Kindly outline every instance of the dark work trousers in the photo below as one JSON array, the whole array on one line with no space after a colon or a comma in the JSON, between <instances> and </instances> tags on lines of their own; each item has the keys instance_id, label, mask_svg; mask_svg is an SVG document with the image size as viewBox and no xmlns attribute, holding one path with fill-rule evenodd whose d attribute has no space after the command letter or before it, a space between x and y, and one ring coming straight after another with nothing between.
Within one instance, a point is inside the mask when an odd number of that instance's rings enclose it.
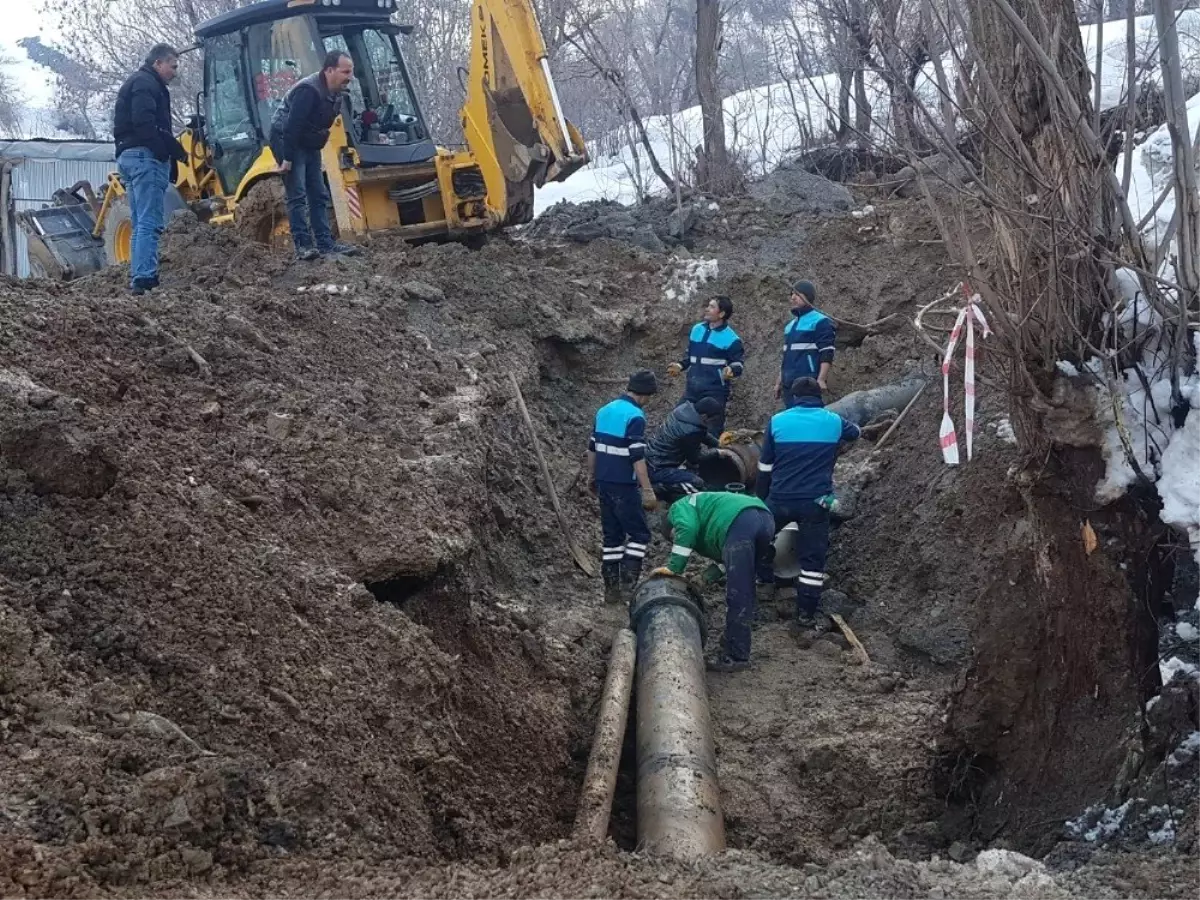
<instances>
[{"instance_id":1,"label":"dark work trousers","mask_svg":"<svg viewBox=\"0 0 1200 900\"><path fill-rule=\"evenodd\" d=\"M799 526L796 541L797 557L800 573L796 581L796 608L798 616L808 618L816 613L826 578L825 567L829 544L830 512L812 500L794 501L783 503L767 500L774 517L776 534L793 521Z\"/></svg>"},{"instance_id":2,"label":"dark work trousers","mask_svg":"<svg viewBox=\"0 0 1200 900\"><path fill-rule=\"evenodd\" d=\"M650 469L649 476L651 484L655 489L656 495L664 501L671 502L689 494L701 492L705 489L704 481L696 474L684 468L672 467L657 469Z\"/></svg>"},{"instance_id":3,"label":"dark work trousers","mask_svg":"<svg viewBox=\"0 0 1200 900\"><path fill-rule=\"evenodd\" d=\"M640 576L643 561L651 536L642 507L640 487L635 483L623 484L600 482L596 486L600 502L603 539L602 562L602 574L606 587L623 582L627 585L635 584Z\"/></svg>"},{"instance_id":4,"label":"dark work trousers","mask_svg":"<svg viewBox=\"0 0 1200 900\"><path fill-rule=\"evenodd\" d=\"M705 397L711 397L721 404L720 412L712 417L708 427L709 433L713 436L718 438L725 428L726 418L726 409L731 392L731 388L727 386L719 391L698 392L686 391L682 400L694 403Z\"/></svg>"},{"instance_id":5,"label":"dark work trousers","mask_svg":"<svg viewBox=\"0 0 1200 900\"><path fill-rule=\"evenodd\" d=\"M723 549L723 560L726 570L726 593L727 605L725 639L725 652L732 660L749 661L751 648L751 626L756 606L755 583L756 571L770 564L775 528L772 514L765 509L749 508L739 513L728 530Z\"/></svg>"}]
</instances>

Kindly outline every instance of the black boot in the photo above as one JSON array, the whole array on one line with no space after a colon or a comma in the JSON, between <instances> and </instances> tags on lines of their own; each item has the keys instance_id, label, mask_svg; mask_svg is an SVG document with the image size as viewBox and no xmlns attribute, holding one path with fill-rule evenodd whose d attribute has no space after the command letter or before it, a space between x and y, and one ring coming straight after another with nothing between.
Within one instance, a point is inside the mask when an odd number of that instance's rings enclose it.
<instances>
[{"instance_id":1,"label":"black boot","mask_svg":"<svg viewBox=\"0 0 1200 900\"><path fill-rule=\"evenodd\" d=\"M623 598L627 604L632 602L634 590L640 579L642 566L642 559L627 556L621 561L620 575L621 587Z\"/></svg>"},{"instance_id":2,"label":"black boot","mask_svg":"<svg viewBox=\"0 0 1200 900\"><path fill-rule=\"evenodd\" d=\"M604 599L606 604L613 604L620 603L622 599L620 561L603 561L602 566L602 576L604 584Z\"/></svg>"}]
</instances>

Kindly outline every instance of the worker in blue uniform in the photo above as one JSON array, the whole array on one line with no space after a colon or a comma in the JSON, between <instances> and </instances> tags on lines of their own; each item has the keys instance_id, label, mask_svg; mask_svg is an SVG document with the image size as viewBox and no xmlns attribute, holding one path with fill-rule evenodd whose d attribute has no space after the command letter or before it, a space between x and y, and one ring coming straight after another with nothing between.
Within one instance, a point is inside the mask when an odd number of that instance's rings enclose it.
<instances>
[{"instance_id":1,"label":"worker in blue uniform","mask_svg":"<svg viewBox=\"0 0 1200 900\"><path fill-rule=\"evenodd\" d=\"M821 387L814 377L802 376L791 384L792 401L788 408L772 416L764 433L756 482L756 494L766 502L774 518L776 533L792 522L798 525L796 544L800 571L796 588L796 617L802 626L815 624L822 591L826 580L825 566L829 543L830 515L827 500L833 493L833 472L841 443L857 440L863 433L859 426L824 408Z\"/></svg>"},{"instance_id":2,"label":"worker in blue uniform","mask_svg":"<svg viewBox=\"0 0 1200 900\"><path fill-rule=\"evenodd\" d=\"M644 511L657 509L658 502L650 482L645 456L645 419L642 408L657 389L657 381L652 370L641 369L630 375L625 393L598 410L588 448L589 487L600 501L603 538L602 553L602 571L606 603L627 600L640 576L644 558L651 536Z\"/></svg>"},{"instance_id":3,"label":"worker in blue uniform","mask_svg":"<svg viewBox=\"0 0 1200 900\"><path fill-rule=\"evenodd\" d=\"M800 280L793 285L790 297L792 319L784 328L784 349L780 374L775 386L775 399L782 399L789 408L797 403L797 398L788 389L798 377L814 377L822 390L828 390L828 376L833 364L835 353L836 325L831 318L816 308L816 288L810 281Z\"/></svg>"},{"instance_id":4,"label":"worker in blue uniform","mask_svg":"<svg viewBox=\"0 0 1200 900\"><path fill-rule=\"evenodd\" d=\"M687 375L684 399L694 403L706 397L714 398L720 402L720 412L710 418L709 432L718 437L724 429L728 401L732 393L732 383L743 374L744 351L741 339L728 324L734 309L731 299L726 296L716 296L707 303L701 321L694 325L690 332L687 353L677 362L670 363L667 370L669 376L675 377L686 371Z\"/></svg>"}]
</instances>

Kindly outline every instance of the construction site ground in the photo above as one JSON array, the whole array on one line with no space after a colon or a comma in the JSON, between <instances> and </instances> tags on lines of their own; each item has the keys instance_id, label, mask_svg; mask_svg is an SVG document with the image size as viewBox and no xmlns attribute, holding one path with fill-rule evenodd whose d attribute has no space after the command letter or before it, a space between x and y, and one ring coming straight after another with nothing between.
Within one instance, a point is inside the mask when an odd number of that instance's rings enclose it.
<instances>
[{"instance_id":1,"label":"construction site ground","mask_svg":"<svg viewBox=\"0 0 1200 900\"><path fill-rule=\"evenodd\" d=\"M1120 510L1091 512L1103 550L1084 553L1078 529L1097 461L1080 453L1031 471L1009 438L1002 366L981 349L980 427L971 464L946 468L937 447L942 395L935 350L910 325L916 310L956 284L935 228L917 201L875 199L873 211L852 215L836 184L802 195L791 185L697 208L672 240L671 207L595 214L645 217L570 235L552 225L493 239L481 250L373 239L363 257L306 264L196 222L177 223L165 238L162 289L133 298L116 269L74 283L0 282L0 888L4 896L135 896L1054 897L1197 896L1195 760L1161 778L1169 806L1187 807L1172 842L1068 840L1062 823L1107 798L1132 753L1149 785L1195 719L1195 687L1178 687L1151 751L1138 734L1142 697L1125 650L1131 607L1122 551L1133 543ZM569 840L612 636L626 618L572 562L545 492L509 376L521 384L577 542L598 557L599 515L582 466L593 413L638 365L665 372L709 294L729 293L748 360L731 405L731 427L760 428L770 412L790 278L817 282L821 307L847 324L830 390L834 397L921 372L933 381L885 448L854 447L839 469L855 486L857 515L835 531L829 582L872 660L863 666L835 635L799 647L788 632L786 596L760 606L751 671L708 678L730 851L690 865L636 852L632 770L621 772L608 845L586 847ZM646 413L656 425L683 387L666 381ZM719 633L724 607L719 587L708 592L711 631ZM596 212L556 210L561 222Z\"/></svg>"}]
</instances>

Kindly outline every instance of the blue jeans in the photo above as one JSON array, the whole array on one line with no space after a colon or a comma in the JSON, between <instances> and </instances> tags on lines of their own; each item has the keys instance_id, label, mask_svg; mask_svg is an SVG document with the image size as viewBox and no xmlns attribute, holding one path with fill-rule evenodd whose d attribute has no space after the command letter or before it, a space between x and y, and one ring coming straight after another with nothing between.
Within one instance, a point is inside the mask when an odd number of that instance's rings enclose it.
<instances>
[{"instance_id":1,"label":"blue jeans","mask_svg":"<svg viewBox=\"0 0 1200 900\"><path fill-rule=\"evenodd\" d=\"M796 523L798 527L796 546L800 573L796 580L796 608L798 616L811 617L817 612L826 577L825 568L829 544L830 512L810 499L782 502L768 499L767 503L774 517L776 534L790 523Z\"/></svg>"},{"instance_id":2,"label":"blue jeans","mask_svg":"<svg viewBox=\"0 0 1200 900\"><path fill-rule=\"evenodd\" d=\"M749 661L751 647L751 628L756 604L755 585L756 572L770 566L775 532L775 524L771 513L761 508L747 508L738 514L727 532L723 549L723 561L726 571L726 595L727 605L725 639L725 653L734 660Z\"/></svg>"},{"instance_id":3,"label":"blue jeans","mask_svg":"<svg viewBox=\"0 0 1200 900\"><path fill-rule=\"evenodd\" d=\"M148 149L136 147L124 150L117 159L119 175L128 195L131 218L132 237L131 256L131 282L157 278L159 240L164 227L164 200L169 181L170 162L159 160Z\"/></svg>"},{"instance_id":4,"label":"blue jeans","mask_svg":"<svg viewBox=\"0 0 1200 900\"><path fill-rule=\"evenodd\" d=\"M309 249L315 246L318 251L326 254L332 250L334 242L329 223L327 207L329 200L321 165L321 151L308 149L296 149L293 153L290 171L284 175L284 182L290 231L297 251Z\"/></svg>"}]
</instances>

